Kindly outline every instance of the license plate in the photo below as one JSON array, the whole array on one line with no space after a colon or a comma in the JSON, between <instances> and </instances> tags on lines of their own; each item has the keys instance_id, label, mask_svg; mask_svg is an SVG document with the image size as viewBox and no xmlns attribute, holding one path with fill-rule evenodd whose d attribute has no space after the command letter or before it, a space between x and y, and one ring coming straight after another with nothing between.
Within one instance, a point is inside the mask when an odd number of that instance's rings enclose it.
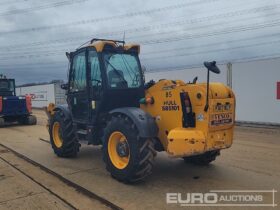
<instances>
[{"instance_id":1,"label":"license plate","mask_svg":"<svg viewBox=\"0 0 280 210\"><path fill-rule=\"evenodd\" d=\"M228 124L232 124L233 120L233 114L231 113L221 113L217 114L212 114L211 117L211 126L223 125Z\"/></svg>"}]
</instances>

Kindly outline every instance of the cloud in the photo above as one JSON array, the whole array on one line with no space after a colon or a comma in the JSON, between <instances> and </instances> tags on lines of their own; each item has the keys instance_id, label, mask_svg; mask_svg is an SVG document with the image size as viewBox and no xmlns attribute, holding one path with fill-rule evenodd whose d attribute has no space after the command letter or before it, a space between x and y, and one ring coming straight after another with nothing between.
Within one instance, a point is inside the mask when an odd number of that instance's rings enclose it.
<instances>
[{"instance_id":1,"label":"cloud","mask_svg":"<svg viewBox=\"0 0 280 210\"><path fill-rule=\"evenodd\" d=\"M280 6L276 0L261 1L257 0L240 1L213 0L171 1L166 0L144 1L132 1L128 0L118 1L109 0L99 1L90 0L74 4L44 9L35 9L45 5L49 5L59 0L40 2L33 0L6 3L1 6L0 15L6 12L20 10L28 8L34 8L31 12L8 15L2 15L0 19L0 71L11 77L15 77L20 84L24 83L48 81L54 79L66 79L67 61L64 52L73 50L87 40L96 36L103 38L122 39L124 30L128 42L137 42L141 44L141 58L148 71L153 69L168 68L201 64L205 60L233 60L257 56L276 55L280 45L277 41L280 34L280 20L279 16ZM158 59L161 55L163 59Z\"/></svg>"}]
</instances>

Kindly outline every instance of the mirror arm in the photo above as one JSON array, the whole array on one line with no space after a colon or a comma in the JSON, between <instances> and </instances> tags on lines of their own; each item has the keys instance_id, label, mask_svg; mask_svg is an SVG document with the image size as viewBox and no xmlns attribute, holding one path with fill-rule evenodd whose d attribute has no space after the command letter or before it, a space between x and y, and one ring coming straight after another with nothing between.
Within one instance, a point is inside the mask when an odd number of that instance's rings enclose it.
<instances>
[{"instance_id":1,"label":"mirror arm","mask_svg":"<svg viewBox=\"0 0 280 210\"><path fill-rule=\"evenodd\" d=\"M206 99L206 103L204 109L205 112L207 112L209 107L209 86L210 76L210 72L208 68L207 75L207 90Z\"/></svg>"}]
</instances>

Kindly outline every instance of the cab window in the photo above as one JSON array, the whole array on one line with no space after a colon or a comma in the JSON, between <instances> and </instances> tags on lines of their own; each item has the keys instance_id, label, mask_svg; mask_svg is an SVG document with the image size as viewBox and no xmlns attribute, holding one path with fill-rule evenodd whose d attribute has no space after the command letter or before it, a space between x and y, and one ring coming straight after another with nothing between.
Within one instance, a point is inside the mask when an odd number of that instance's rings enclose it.
<instances>
[{"instance_id":1,"label":"cab window","mask_svg":"<svg viewBox=\"0 0 280 210\"><path fill-rule=\"evenodd\" d=\"M103 56L105 63L106 71L108 79L108 84L109 88L118 89L133 88L137 88L141 86L142 79L141 81L140 67L137 60L137 55L135 54L118 53L114 52L104 52Z\"/></svg>"},{"instance_id":2,"label":"cab window","mask_svg":"<svg viewBox=\"0 0 280 210\"><path fill-rule=\"evenodd\" d=\"M83 91L86 90L86 64L85 55L85 51L84 51L74 56L73 60L72 69L72 73L70 76L70 91L73 92Z\"/></svg>"},{"instance_id":3,"label":"cab window","mask_svg":"<svg viewBox=\"0 0 280 210\"><path fill-rule=\"evenodd\" d=\"M96 51L92 50L90 50L88 54L88 65L90 69L91 81L92 87L100 87L102 85L102 81L100 68L98 56Z\"/></svg>"}]
</instances>

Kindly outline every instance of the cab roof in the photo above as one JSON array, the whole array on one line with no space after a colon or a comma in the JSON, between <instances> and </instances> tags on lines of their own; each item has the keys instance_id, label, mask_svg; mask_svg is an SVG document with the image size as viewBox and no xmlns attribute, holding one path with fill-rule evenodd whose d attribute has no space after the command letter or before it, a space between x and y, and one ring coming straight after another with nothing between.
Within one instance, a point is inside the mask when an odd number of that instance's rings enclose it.
<instances>
[{"instance_id":1,"label":"cab roof","mask_svg":"<svg viewBox=\"0 0 280 210\"><path fill-rule=\"evenodd\" d=\"M116 40L98 39L94 38L88 43L89 42L85 43L88 45L83 45L82 46L77 49L79 49L83 47L94 47L98 53L103 51L105 47L109 47L118 49L120 48L126 51L131 50L136 50L138 53L139 55L140 51L140 45L138 44L131 44L133 43L127 44L123 41Z\"/></svg>"}]
</instances>

